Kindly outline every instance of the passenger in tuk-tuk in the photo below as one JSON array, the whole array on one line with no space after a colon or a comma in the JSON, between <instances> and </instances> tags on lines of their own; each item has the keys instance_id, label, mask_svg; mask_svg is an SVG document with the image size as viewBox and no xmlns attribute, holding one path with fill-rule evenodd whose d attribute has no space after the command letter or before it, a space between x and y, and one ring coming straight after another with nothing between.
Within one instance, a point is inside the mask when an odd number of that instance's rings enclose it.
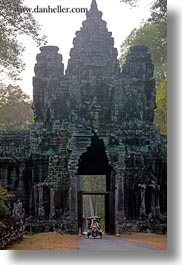
<instances>
[{"instance_id":1,"label":"passenger in tuk-tuk","mask_svg":"<svg viewBox=\"0 0 182 265\"><path fill-rule=\"evenodd\" d=\"M99 229L101 228L101 226L97 220L95 219L93 219L91 226L91 228L95 226Z\"/></svg>"}]
</instances>

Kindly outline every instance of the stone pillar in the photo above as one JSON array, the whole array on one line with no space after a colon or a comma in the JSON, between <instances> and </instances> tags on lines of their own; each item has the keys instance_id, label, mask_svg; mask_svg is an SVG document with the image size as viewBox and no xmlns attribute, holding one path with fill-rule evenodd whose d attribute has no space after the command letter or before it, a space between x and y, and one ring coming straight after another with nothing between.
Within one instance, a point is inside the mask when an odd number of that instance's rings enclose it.
<instances>
[{"instance_id":1,"label":"stone pillar","mask_svg":"<svg viewBox=\"0 0 182 265\"><path fill-rule=\"evenodd\" d=\"M34 186L33 192L34 202L35 215L37 216L38 212L38 208L37 197L38 199L37 192L37 186Z\"/></svg>"},{"instance_id":2,"label":"stone pillar","mask_svg":"<svg viewBox=\"0 0 182 265\"><path fill-rule=\"evenodd\" d=\"M39 201L38 208L38 216L41 217L45 217L45 210L43 204L43 186L38 186Z\"/></svg>"},{"instance_id":3,"label":"stone pillar","mask_svg":"<svg viewBox=\"0 0 182 265\"><path fill-rule=\"evenodd\" d=\"M151 189L151 209L150 210L153 218L157 217L156 216L155 205L155 196L156 186L157 185L154 184L150 185Z\"/></svg>"},{"instance_id":4,"label":"stone pillar","mask_svg":"<svg viewBox=\"0 0 182 265\"><path fill-rule=\"evenodd\" d=\"M145 201L145 197L146 185L144 184L139 184L141 194L141 198L140 213L140 218L144 218L145 220L146 216L146 210Z\"/></svg>"},{"instance_id":5,"label":"stone pillar","mask_svg":"<svg viewBox=\"0 0 182 265\"><path fill-rule=\"evenodd\" d=\"M160 187L158 184L157 188L156 197L156 208L159 208L160 210L160 206L159 195L160 191Z\"/></svg>"},{"instance_id":6,"label":"stone pillar","mask_svg":"<svg viewBox=\"0 0 182 265\"><path fill-rule=\"evenodd\" d=\"M77 175L77 180L78 178L77 185L77 190L80 191L82 190L81 183L81 176L79 175Z\"/></svg>"},{"instance_id":7,"label":"stone pillar","mask_svg":"<svg viewBox=\"0 0 182 265\"><path fill-rule=\"evenodd\" d=\"M160 193L160 187L158 184L156 191L156 216L161 220L164 222L167 222L167 220L166 216L163 216L160 211L160 197L159 199Z\"/></svg>"},{"instance_id":8,"label":"stone pillar","mask_svg":"<svg viewBox=\"0 0 182 265\"><path fill-rule=\"evenodd\" d=\"M125 215L124 200L125 202L124 193L124 177L122 173L121 182L121 211L122 221L124 221Z\"/></svg>"},{"instance_id":9,"label":"stone pillar","mask_svg":"<svg viewBox=\"0 0 182 265\"><path fill-rule=\"evenodd\" d=\"M72 183L70 184L69 195L69 209L70 217L72 221L73 225L77 226L74 228L77 230L78 215L77 206L78 208L77 199L77 183L75 179L75 183L72 178Z\"/></svg>"},{"instance_id":10,"label":"stone pillar","mask_svg":"<svg viewBox=\"0 0 182 265\"><path fill-rule=\"evenodd\" d=\"M21 195L22 193L23 192L24 192L23 175L23 172L25 168L25 166L23 166L21 167L20 165L19 170L19 184L17 189ZM17 175L16 171L14 168L15 175Z\"/></svg>"},{"instance_id":11,"label":"stone pillar","mask_svg":"<svg viewBox=\"0 0 182 265\"><path fill-rule=\"evenodd\" d=\"M119 185L116 185L115 196L115 206L116 204L115 211L115 229L116 235L119 235L121 233L122 225L125 220L125 216L124 199L124 180L123 173L120 172L120 181Z\"/></svg>"},{"instance_id":12,"label":"stone pillar","mask_svg":"<svg viewBox=\"0 0 182 265\"><path fill-rule=\"evenodd\" d=\"M125 149L123 145L121 144L119 145L117 149L119 157L118 161L116 165L115 172L116 170L115 183L115 228L116 234L119 234L121 232L123 223L125 220L125 214L124 199L125 201L124 192L124 181L125 163Z\"/></svg>"},{"instance_id":13,"label":"stone pillar","mask_svg":"<svg viewBox=\"0 0 182 265\"><path fill-rule=\"evenodd\" d=\"M43 202L43 187L41 186L38 187L39 201L39 208L42 206Z\"/></svg>"},{"instance_id":14,"label":"stone pillar","mask_svg":"<svg viewBox=\"0 0 182 265\"><path fill-rule=\"evenodd\" d=\"M55 206L54 197L55 193L53 188L50 188L50 218L54 217L55 215Z\"/></svg>"},{"instance_id":15,"label":"stone pillar","mask_svg":"<svg viewBox=\"0 0 182 265\"><path fill-rule=\"evenodd\" d=\"M162 216L160 210L160 204L159 197L160 191L160 187L159 184L156 188L156 214L159 219L162 219Z\"/></svg>"},{"instance_id":16,"label":"stone pillar","mask_svg":"<svg viewBox=\"0 0 182 265\"><path fill-rule=\"evenodd\" d=\"M30 190L29 205L28 203L29 207L29 212L33 211L32 210L33 202L33 196L32 187Z\"/></svg>"}]
</instances>

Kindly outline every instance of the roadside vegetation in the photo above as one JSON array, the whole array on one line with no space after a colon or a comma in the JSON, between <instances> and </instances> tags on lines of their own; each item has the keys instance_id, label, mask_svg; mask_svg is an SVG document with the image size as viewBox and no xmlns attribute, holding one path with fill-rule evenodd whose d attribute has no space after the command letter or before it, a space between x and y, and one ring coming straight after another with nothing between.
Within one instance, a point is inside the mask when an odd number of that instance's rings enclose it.
<instances>
[{"instance_id":1,"label":"roadside vegetation","mask_svg":"<svg viewBox=\"0 0 182 265\"><path fill-rule=\"evenodd\" d=\"M76 235L65 234L61 234L56 232L49 232L47 233L41 233L32 235L25 235L22 241L13 245L8 248L8 250L78 250L78 243L79 237Z\"/></svg>"},{"instance_id":2,"label":"roadside vegetation","mask_svg":"<svg viewBox=\"0 0 182 265\"><path fill-rule=\"evenodd\" d=\"M151 246L156 247L162 250L167 250L167 235L156 234L152 233L126 233L128 234L123 234L120 236L122 239L126 239L131 242L142 243L147 244Z\"/></svg>"}]
</instances>

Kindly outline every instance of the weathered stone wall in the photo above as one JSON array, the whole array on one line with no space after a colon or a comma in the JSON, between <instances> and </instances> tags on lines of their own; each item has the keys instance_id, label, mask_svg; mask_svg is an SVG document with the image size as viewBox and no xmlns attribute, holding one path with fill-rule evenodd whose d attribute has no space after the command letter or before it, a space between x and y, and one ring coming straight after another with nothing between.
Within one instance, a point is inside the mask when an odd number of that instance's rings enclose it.
<instances>
[{"instance_id":1,"label":"weathered stone wall","mask_svg":"<svg viewBox=\"0 0 182 265\"><path fill-rule=\"evenodd\" d=\"M167 232L167 226L166 222L162 224L159 220L154 219L152 220L144 220L146 221L139 220L135 220L131 221L123 222L119 231L117 232L124 233L138 232L145 233L149 233L166 234Z\"/></svg>"},{"instance_id":2,"label":"weathered stone wall","mask_svg":"<svg viewBox=\"0 0 182 265\"><path fill-rule=\"evenodd\" d=\"M1 142L0 149L0 158L13 158L13 157L17 159L20 158L25 158L29 157L30 151L30 141L29 132L27 131L10 131L0 130L0 144Z\"/></svg>"},{"instance_id":3,"label":"weathered stone wall","mask_svg":"<svg viewBox=\"0 0 182 265\"><path fill-rule=\"evenodd\" d=\"M121 72L120 71L117 51L114 47L114 41L106 26L106 22L102 20L102 14L97 8L96 1L92 1L91 9L73 41L73 47L70 52L70 57L65 75L61 56L58 52L58 47L52 46L41 47L41 53L37 55L37 62L35 66L35 76L33 80L33 104L35 119L35 123L30 132L0 132L0 139L2 143L0 149L1 162L0 180L11 192L15 192L23 202L27 215L33 215L38 222L49 224L49 220L54 220L59 227L56 220L66 220L64 226L66 230L77 232L78 224L78 210L79 172L79 165L86 152L91 149L94 135L104 144L104 151L103 157L107 157L107 162L110 169L107 173L107 191L111 191L115 199L114 212L114 228L122 229L123 222L138 219L144 222L152 218L161 222L165 220L167 197L166 138L161 136L153 124L155 104L155 81L153 77L154 68L146 47L142 46L132 47Z\"/></svg>"},{"instance_id":4,"label":"weathered stone wall","mask_svg":"<svg viewBox=\"0 0 182 265\"><path fill-rule=\"evenodd\" d=\"M14 200L21 198L24 204L27 214L29 209L28 207L29 201L30 191L32 183L31 165L30 154L31 150L30 141L30 131L0 131L0 144L1 142L0 149L0 181L3 186L7 188L11 193L15 195Z\"/></svg>"}]
</instances>

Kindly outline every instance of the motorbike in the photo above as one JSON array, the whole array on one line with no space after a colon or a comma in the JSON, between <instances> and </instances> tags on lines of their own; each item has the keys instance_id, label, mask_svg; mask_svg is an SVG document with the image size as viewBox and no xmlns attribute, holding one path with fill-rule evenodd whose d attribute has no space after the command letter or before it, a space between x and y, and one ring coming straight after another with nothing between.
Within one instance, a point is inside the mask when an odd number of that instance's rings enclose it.
<instances>
[{"instance_id":1,"label":"motorbike","mask_svg":"<svg viewBox=\"0 0 182 265\"><path fill-rule=\"evenodd\" d=\"M100 223L100 220L101 218L97 216L92 216L94 217L89 217L87 218L90 223L87 234L88 239L91 235L95 240L96 237L100 236L101 239L102 237L102 231ZM96 221L98 225L98 226L93 225L93 226L90 225L94 222L92 221Z\"/></svg>"}]
</instances>

